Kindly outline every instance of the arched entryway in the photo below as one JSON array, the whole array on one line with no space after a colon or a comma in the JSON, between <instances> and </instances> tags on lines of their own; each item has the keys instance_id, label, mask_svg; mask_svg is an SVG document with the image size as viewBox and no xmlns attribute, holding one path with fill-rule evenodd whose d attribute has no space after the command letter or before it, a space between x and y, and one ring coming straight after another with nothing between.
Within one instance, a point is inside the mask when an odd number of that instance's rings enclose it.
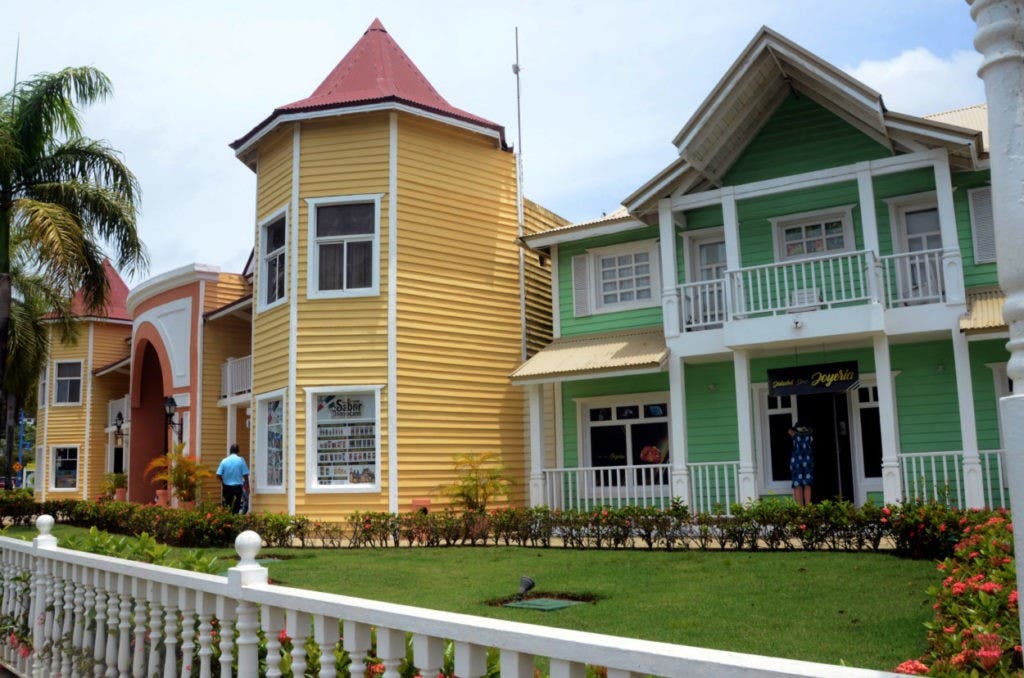
<instances>
[{"instance_id":1,"label":"arched entryway","mask_svg":"<svg viewBox=\"0 0 1024 678\"><path fill-rule=\"evenodd\" d=\"M144 476L145 469L152 459L166 451L167 439L164 409L164 375L159 354L151 342L146 341L139 344L135 350L142 352L141 359L137 359L136 364L139 370L138 379L133 379L132 416L132 434L130 438L130 457L128 491L129 500L148 504L154 500L156 487Z\"/></svg>"}]
</instances>

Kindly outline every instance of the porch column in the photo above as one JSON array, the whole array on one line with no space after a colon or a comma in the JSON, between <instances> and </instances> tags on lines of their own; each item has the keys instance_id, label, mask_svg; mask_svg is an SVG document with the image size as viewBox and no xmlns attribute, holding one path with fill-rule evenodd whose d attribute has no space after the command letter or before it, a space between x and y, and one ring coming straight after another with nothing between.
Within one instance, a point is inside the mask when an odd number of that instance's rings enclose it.
<instances>
[{"instance_id":1,"label":"porch column","mask_svg":"<svg viewBox=\"0 0 1024 678\"><path fill-rule=\"evenodd\" d=\"M724 299L726 315L726 320L731 320L736 312L741 312L742 291L735 289L734 276L733 272L740 269L739 226L735 197L731 189L723 189L722 205L723 219L723 225L726 253L726 278L724 286Z\"/></svg>"},{"instance_id":2,"label":"porch column","mask_svg":"<svg viewBox=\"0 0 1024 678\"><path fill-rule=\"evenodd\" d=\"M669 199L661 199L658 204L659 216L660 250L660 273L662 289L663 324L665 336L670 337L678 336L680 332L680 314L677 265L676 238L675 228L671 206Z\"/></svg>"},{"instance_id":3,"label":"porch column","mask_svg":"<svg viewBox=\"0 0 1024 678\"><path fill-rule=\"evenodd\" d=\"M544 503L544 490L543 471L545 455L544 442L543 403L543 386L539 384L532 384L526 387L528 396L529 413L530 477L529 475L530 501L531 507L539 506Z\"/></svg>"},{"instance_id":4,"label":"porch column","mask_svg":"<svg viewBox=\"0 0 1024 678\"><path fill-rule=\"evenodd\" d=\"M1024 145L1024 128L1020 124L1024 111L1021 93L1024 89L1024 19L1020 0L974 0L970 11L978 26L974 45L984 55L979 73L985 84L989 120L991 176L999 284L1007 297L1003 313L1010 334L1007 373L1014 383L1014 393L999 400L1006 452L1006 469L1010 492L1011 510L1018 515L1024 511L1024 227L1024 160L1019 151ZM1024 530L1014 532L1015 554L1024 554ZM1024 568L1018 560L1017 573L1018 590L1024 588ZM1024 627L1024 605L1020 605L1019 613Z\"/></svg>"},{"instance_id":5,"label":"porch column","mask_svg":"<svg viewBox=\"0 0 1024 678\"><path fill-rule=\"evenodd\" d=\"M674 355L669 357L670 410L669 443L672 485L672 496L681 498L688 506L692 506L690 499L690 488L688 468L685 392L685 368L681 359Z\"/></svg>"},{"instance_id":6,"label":"porch column","mask_svg":"<svg viewBox=\"0 0 1024 678\"><path fill-rule=\"evenodd\" d=\"M888 339L883 335L877 335L873 338L875 370L877 383L880 427L881 431L883 495L885 503L896 503L902 500L902 486L900 472L898 441L896 435L895 397L890 358Z\"/></svg>"},{"instance_id":7,"label":"porch column","mask_svg":"<svg viewBox=\"0 0 1024 678\"><path fill-rule=\"evenodd\" d=\"M873 302L880 302L885 298L883 278L880 257L880 248L872 178L870 170L861 170L857 176L860 209L863 235L864 249L871 252L873 259L870 263L868 282L870 295Z\"/></svg>"},{"instance_id":8,"label":"porch column","mask_svg":"<svg viewBox=\"0 0 1024 678\"><path fill-rule=\"evenodd\" d=\"M943 253L942 255L943 279L947 304L962 304L966 303L962 263L954 211L953 192L948 155L944 150L937 156L934 164L935 184Z\"/></svg>"},{"instance_id":9,"label":"porch column","mask_svg":"<svg viewBox=\"0 0 1024 678\"><path fill-rule=\"evenodd\" d=\"M966 335L958 329L952 329L952 337L963 454L964 494L966 506L970 508L979 508L984 506L983 474L979 454L968 343Z\"/></svg>"},{"instance_id":10,"label":"porch column","mask_svg":"<svg viewBox=\"0 0 1024 678\"><path fill-rule=\"evenodd\" d=\"M739 500L744 503L755 500L757 496L754 464L750 380L749 357L746 351L737 350L733 352L737 414L737 423L739 454L739 467L738 490Z\"/></svg>"}]
</instances>

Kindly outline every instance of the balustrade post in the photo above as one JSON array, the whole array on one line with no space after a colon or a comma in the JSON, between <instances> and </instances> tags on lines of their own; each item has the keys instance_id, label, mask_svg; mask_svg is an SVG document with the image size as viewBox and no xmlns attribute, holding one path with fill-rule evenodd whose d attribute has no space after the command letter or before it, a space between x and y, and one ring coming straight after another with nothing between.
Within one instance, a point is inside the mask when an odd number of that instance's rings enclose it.
<instances>
[{"instance_id":1,"label":"balustrade post","mask_svg":"<svg viewBox=\"0 0 1024 678\"><path fill-rule=\"evenodd\" d=\"M177 672L178 616L177 600L178 596L177 588L163 583L161 597L164 604L164 676L173 677Z\"/></svg>"},{"instance_id":2,"label":"balustrade post","mask_svg":"<svg viewBox=\"0 0 1024 678\"><path fill-rule=\"evenodd\" d=\"M117 577L117 588L119 597L118 634L117 665L117 675L121 678L128 678L131 665L132 602L130 592L130 578L122 574Z\"/></svg>"},{"instance_id":3,"label":"balustrade post","mask_svg":"<svg viewBox=\"0 0 1024 678\"><path fill-rule=\"evenodd\" d=\"M286 616L286 627L292 640L291 663L291 669L294 676L304 675L306 667L306 655L305 642L308 636L310 627L310 618L308 614L300 611L288 610ZM353 666L362 666L362 658L357 662L356 657L349 651ZM348 634L346 629L345 640L347 650ZM369 633L367 629L367 649L369 646Z\"/></svg>"},{"instance_id":4,"label":"balustrade post","mask_svg":"<svg viewBox=\"0 0 1024 678\"><path fill-rule=\"evenodd\" d=\"M444 659L444 642L441 638L419 634L413 634L413 649L414 663L419 669L420 675L430 678L438 675L443 667ZM532 667L528 678L533 678ZM503 660L502 665L504 671L505 664Z\"/></svg>"},{"instance_id":5,"label":"balustrade post","mask_svg":"<svg viewBox=\"0 0 1024 678\"><path fill-rule=\"evenodd\" d=\"M533 678L535 675L534 656L529 654L522 653L509 650L501 650L500 655L501 675L511 678Z\"/></svg>"},{"instance_id":6,"label":"balustrade post","mask_svg":"<svg viewBox=\"0 0 1024 678\"><path fill-rule=\"evenodd\" d=\"M267 678L278 678L282 675L280 665L282 661L280 635L285 629L284 613L281 609L268 605L263 605L261 609L262 623L267 640Z\"/></svg>"},{"instance_id":7,"label":"balustrade post","mask_svg":"<svg viewBox=\"0 0 1024 678\"><path fill-rule=\"evenodd\" d=\"M220 657L219 661L221 678L229 678L233 675L234 633L234 623L236 616L236 605L232 599L222 596L217 596L216 609L216 616L218 621L217 634L219 642ZM239 678L245 678L241 673Z\"/></svg>"},{"instance_id":8,"label":"balustrade post","mask_svg":"<svg viewBox=\"0 0 1024 678\"><path fill-rule=\"evenodd\" d=\"M79 574L80 578L84 583L85 593L84 597L85 615L83 621L82 637L80 647L83 656L87 656L91 652L94 645L95 631L93 615L96 608L96 591L92 571L88 568L82 567ZM81 672L83 676L87 672Z\"/></svg>"},{"instance_id":9,"label":"balustrade post","mask_svg":"<svg viewBox=\"0 0 1024 678\"><path fill-rule=\"evenodd\" d=\"M460 678L480 678L486 674L486 647L465 642L456 641L454 645L455 659L455 674Z\"/></svg>"},{"instance_id":10,"label":"balustrade post","mask_svg":"<svg viewBox=\"0 0 1024 678\"><path fill-rule=\"evenodd\" d=\"M585 665L582 663L565 660L552 659L550 665L550 678L585 678L586 674Z\"/></svg>"},{"instance_id":11,"label":"balustrade post","mask_svg":"<svg viewBox=\"0 0 1024 678\"><path fill-rule=\"evenodd\" d=\"M377 648L377 656L385 666L382 678L399 678L400 674L398 669L405 655L405 634L402 630L378 627L376 632Z\"/></svg>"},{"instance_id":12,"label":"balustrade post","mask_svg":"<svg viewBox=\"0 0 1024 678\"><path fill-rule=\"evenodd\" d=\"M33 539L33 571L31 589L32 602L30 608L31 612L33 656L32 675L37 678L41 678L46 671L45 664L39 653L46 643L45 629L47 600L49 593L48 559L44 557L43 551L51 551L57 549L57 539L50 534L54 523L53 517L45 514L38 517L35 524L39 535Z\"/></svg>"},{"instance_id":13,"label":"balustrade post","mask_svg":"<svg viewBox=\"0 0 1024 678\"><path fill-rule=\"evenodd\" d=\"M364 663L371 644L371 633L368 625L348 620L344 620L343 625L343 647L349 654L352 667L362 667ZM289 627L292 623L291 611L289 612Z\"/></svg>"},{"instance_id":14,"label":"balustrade post","mask_svg":"<svg viewBox=\"0 0 1024 678\"><path fill-rule=\"evenodd\" d=\"M131 583L131 592L135 602L134 613L134 645L132 657L132 676L143 676L146 668L146 632L147 612L146 601L147 581L139 577L134 577Z\"/></svg>"},{"instance_id":15,"label":"balustrade post","mask_svg":"<svg viewBox=\"0 0 1024 678\"><path fill-rule=\"evenodd\" d=\"M48 622L47 626L49 635L51 652L50 661L50 671L52 675L60 674L62 659L62 631L63 609L63 596L64 588L61 576L61 563L54 559L50 564L51 585L50 604L48 608L53 611L48 613Z\"/></svg>"},{"instance_id":16,"label":"balustrade post","mask_svg":"<svg viewBox=\"0 0 1024 678\"><path fill-rule=\"evenodd\" d=\"M60 645L62 657L61 666L61 675L70 676L72 671L74 655L73 633L75 614L74 596L75 590L73 567L70 563L62 563L62 576L64 581L63 604L63 621L61 631L61 641Z\"/></svg>"},{"instance_id":17,"label":"balustrade post","mask_svg":"<svg viewBox=\"0 0 1024 678\"><path fill-rule=\"evenodd\" d=\"M257 607L244 598L244 587L266 586L268 579L268 570L255 561L262 544L262 538L254 531L246 530L236 537L235 548L239 558L238 565L228 570L228 589L238 601L236 609L239 636L237 640L239 676L256 675L259 666L258 655L258 642L259 617Z\"/></svg>"},{"instance_id":18,"label":"balustrade post","mask_svg":"<svg viewBox=\"0 0 1024 678\"><path fill-rule=\"evenodd\" d=\"M195 615L196 611L195 592L184 587L179 590L179 600L178 604L181 616L181 653L182 657L180 674L182 678L190 678L192 670L193 658L195 647Z\"/></svg>"},{"instance_id":19,"label":"balustrade post","mask_svg":"<svg viewBox=\"0 0 1024 678\"><path fill-rule=\"evenodd\" d=\"M199 649L198 653L200 665L199 678L208 678L212 675L213 633L212 619L215 608L215 598L211 594L200 592L196 594L196 610L199 623L198 627L199 639Z\"/></svg>"},{"instance_id":20,"label":"balustrade post","mask_svg":"<svg viewBox=\"0 0 1024 678\"><path fill-rule=\"evenodd\" d=\"M160 674L161 658L160 650L161 644L162 614L160 602L161 587L157 582L146 580L146 596L149 606L149 627L147 643L148 647L148 656L146 674L152 676Z\"/></svg>"},{"instance_id":21,"label":"balustrade post","mask_svg":"<svg viewBox=\"0 0 1024 678\"><path fill-rule=\"evenodd\" d=\"M117 678L117 667L118 635L120 601L117 589L117 575L108 571L105 577L107 593L107 620L105 655L106 668L105 673L106 678Z\"/></svg>"},{"instance_id":22,"label":"balustrade post","mask_svg":"<svg viewBox=\"0 0 1024 678\"><path fill-rule=\"evenodd\" d=\"M314 630L314 638L320 649L320 678L334 678L337 674L336 659L334 654L339 638L339 622L338 618L316 615L313 620ZM378 647L380 636L378 630Z\"/></svg>"},{"instance_id":23,"label":"balustrade post","mask_svg":"<svg viewBox=\"0 0 1024 678\"><path fill-rule=\"evenodd\" d=\"M80 566L73 566L72 577L75 583L73 604L74 610L74 615L71 646L77 654L83 650L84 629L88 622L85 592L84 579L84 568ZM72 668L71 675L75 678L81 675L77 662Z\"/></svg>"}]
</instances>

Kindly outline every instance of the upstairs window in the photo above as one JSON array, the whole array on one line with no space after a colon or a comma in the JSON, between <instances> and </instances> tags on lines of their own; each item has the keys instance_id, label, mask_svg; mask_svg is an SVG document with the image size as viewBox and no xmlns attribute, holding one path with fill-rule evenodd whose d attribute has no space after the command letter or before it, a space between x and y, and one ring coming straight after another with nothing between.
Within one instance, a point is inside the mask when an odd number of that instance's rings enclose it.
<instances>
[{"instance_id":1,"label":"upstairs window","mask_svg":"<svg viewBox=\"0 0 1024 678\"><path fill-rule=\"evenodd\" d=\"M55 375L54 400L56 405L81 405L82 369L82 361L69 361L63 362L57 361Z\"/></svg>"},{"instance_id":2,"label":"upstairs window","mask_svg":"<svg viewBox=\"0 0 1024 678\"><path fill-rule=\"evenodd\" d=\"M48 378L48 370L46 365L44 364L39 377L37 388L37 406L40 408L45 408L47 404Z\"/></svg>"},{"instance_id":3,"label":"upstairs window","mask_svg":"<svg viewBox=\"0 0 1024 678\"><path fill-rule=\"evenodd\" d=\"M660 306L660 279L657 240L644 241L591 250L584 254L573 257L572 267L574 298L574 312L577 317L591 314Z\"/></svg>"},{"instance_id":4,"label":"upstairs window","mask_svg":"<svg viewBox=\"0 0 1024 678\"><path fill-rule=\"evenodd\" d=\"M990 186L968 191L974 251L974 260L976 264L987 263L994 263L996 259L996 251L993 210Z\"/></svg>"},{"instance_id":5,"label":"upstairs window","mask_svg":"<svg viewBox=\"0 0 1024 678\"><path fill-rule=\"evenodd\" d=\"M350 196L339 198L317 198L308 201L310 208L309 296L322 298L352 296L366 296L377 294L379 273L379 196Z\"/></svg>"},{"instance_id":6,"label":"upstairs window","mask_svg":"<svg viewBox=\"0 0 1024 678\"><path fill-rule=\"evenodd\" d=\"M780 261L819 257L853 251L855 244L851 214L852 206L839 209L781 217L772 219L776 246L776 258Z\"/></svg>"},{"instance_id":7,"label":"upstairs window","mask_svg":"<svg viewBox=\"0 0 1024 678\"><path fill-rule=\"evenodd\" d=\"M285 300L287 272L286 244L287 224L285 210L272 217L261 226L260 241L261 250L260 293L261 308L265 310L281 303Z\"/></svg>"}]
</instances>

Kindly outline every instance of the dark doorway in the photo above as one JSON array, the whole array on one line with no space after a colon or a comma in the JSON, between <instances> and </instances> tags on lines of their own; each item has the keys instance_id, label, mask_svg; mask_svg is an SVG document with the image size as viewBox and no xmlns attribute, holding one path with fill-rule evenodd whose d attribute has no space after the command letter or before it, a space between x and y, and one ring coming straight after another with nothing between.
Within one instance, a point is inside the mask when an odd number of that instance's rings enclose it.
<instances>
[{"instance_id":1,"label":"dark doorway","mask_svg":"<svg viewBox=\"0 0 1024 678\"><path fill-rule=\"evenodd\" d=\"M146 343L144 348L136 349L144 351L141 363L141 376L139 392L139 407L132 407L132 427L129 439L129 469L128 498L133 502L147 503L153 501L156 487L144 477L144 471L153 458L166 452L166 441L167 430L164 409L164 387L159 356L151 344Z\"/></svg>"},{"instance_id":2,"label":"dark doorway","mask_svg":"<svg viewBox=\"0 0 1024 678\"><path fill-rule=\"evenodd\" d=\"M797 396L797 408L799 421L812 429L814 440L814 483L812 491L814 502L826 499L840 499L853 500L853 478L850 448L847 395L843 393L827 393L821 394Z\"/></svg>"}]
</instances>

